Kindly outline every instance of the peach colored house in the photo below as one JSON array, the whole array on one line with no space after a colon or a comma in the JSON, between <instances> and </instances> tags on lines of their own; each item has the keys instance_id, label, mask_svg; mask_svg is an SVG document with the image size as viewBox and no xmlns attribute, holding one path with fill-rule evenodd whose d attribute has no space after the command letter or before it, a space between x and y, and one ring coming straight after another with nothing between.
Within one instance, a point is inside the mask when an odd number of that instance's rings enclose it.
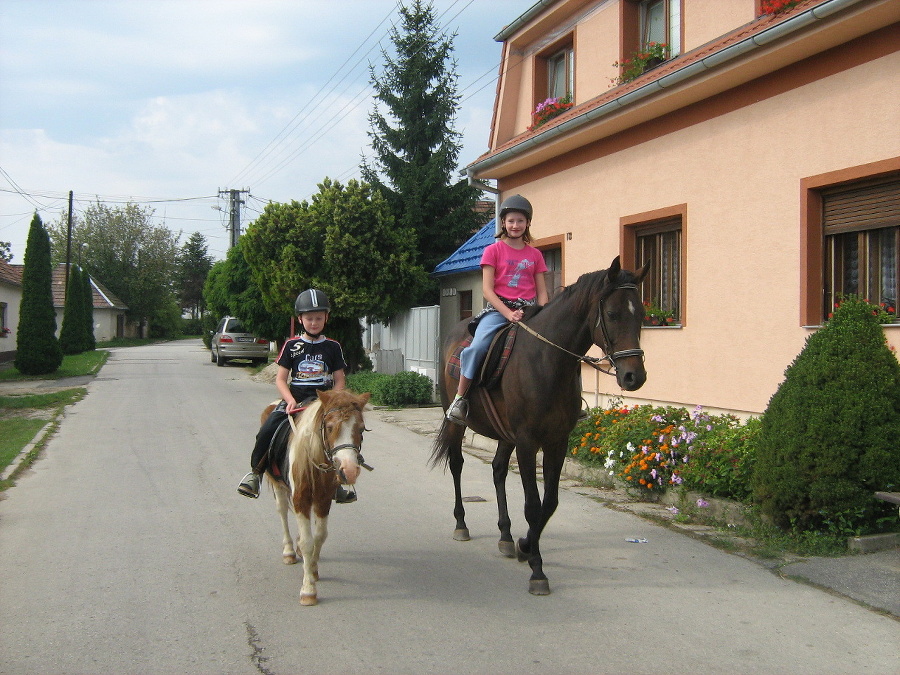
<instances>
[{"instance_id":1,"label":"peach colored house","mask_svg":"<svg viewBox=\"0 0 900 675\"><path fill-rule=\"evenodd\" d=\"M508 25L495 39L504 44L488 151L466 168L471 178L496 180L500 198L520 192L535 205L533 231L538 245L560 262L562 284L570 283L583 273L607 267L616 254L632 269L652 258L653 270L641 293L672 317L671 325L645 328L642 339L649 377L646 385L624 401L683 405L748 414L762 413L789 365L841 293L854 292L897 307L900 236L900 0L802 0L778 14L764 14L760 0L543 0ZM669 45L668 59L627 83L613 83L623 74L619 64L651 41ZM585 398L593 406L621 393L612 378L583 371ZM570 96L575 106L534 130L532 112L546 98ZM900 324L884 326L889 343L900 350ZM457 311L448 292L445 311Z\"/></svg>"}]
</instances>

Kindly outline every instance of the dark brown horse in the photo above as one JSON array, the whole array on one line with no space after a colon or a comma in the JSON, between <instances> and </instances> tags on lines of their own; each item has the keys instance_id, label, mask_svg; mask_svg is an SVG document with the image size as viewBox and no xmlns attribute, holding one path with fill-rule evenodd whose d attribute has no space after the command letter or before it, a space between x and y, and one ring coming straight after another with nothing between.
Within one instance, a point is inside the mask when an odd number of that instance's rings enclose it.
<instances>
[{"instance_id":1,"label":"dark brown horse","mask_svg":"<svg viewBox=\"0 0 900 675\"><path fill-rule=\"evenodd\" d=\"M644 311L637 288L649 269L649 264L636 274L621 269L618 256L609 269L585 274L542 307L530 310L520 327L500 383L490 390L474 385L469 392L468 426L477 433L499 441L492 466L499 513L500 549L504 555L528 561L532 570L529 591L540 596L550 593L548 580L543 571L539 543L541 533L558 506L558 486L567 448L568 435L576 423L581 405L581 363L607 361L622 390L638 390L647 379L639 340ZM465 428L445 420L434 444L432 463L449 465L454 480L456 528L453 539L469 540L460 482L463 463L462 443ZM513 545L505 485L510 459L514 448L525 495L526 536ZM448 362L467 334L466 320L453 329L444 346L442 367L439 379L442 401L445 411L457 388L457 380L449 374ZM541 502L536 475L537 451L543 449L544 496ZM607 355L601 360L584 356L594 343Z\"/></svg>"}]
</instances>

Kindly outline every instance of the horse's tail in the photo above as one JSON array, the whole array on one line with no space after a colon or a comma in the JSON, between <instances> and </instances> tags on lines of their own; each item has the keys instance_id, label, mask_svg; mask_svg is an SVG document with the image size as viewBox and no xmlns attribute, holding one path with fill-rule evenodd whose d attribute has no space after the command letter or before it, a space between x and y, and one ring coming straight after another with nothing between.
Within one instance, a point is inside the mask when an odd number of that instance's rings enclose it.
<instances>
[{"instance_id":1,"label":"horse's tail","mask_svg":"<svg viewBox=\"0 0 900 675\"><path fill-rule=\"evenodd\" d=\"M430 461L431 469L442 465L445 469L453 457L461 453L461 448L462 438L465 431L465 427L456 424L444 418L436 438L433 444Z\"/></svg>"}]
</instances>

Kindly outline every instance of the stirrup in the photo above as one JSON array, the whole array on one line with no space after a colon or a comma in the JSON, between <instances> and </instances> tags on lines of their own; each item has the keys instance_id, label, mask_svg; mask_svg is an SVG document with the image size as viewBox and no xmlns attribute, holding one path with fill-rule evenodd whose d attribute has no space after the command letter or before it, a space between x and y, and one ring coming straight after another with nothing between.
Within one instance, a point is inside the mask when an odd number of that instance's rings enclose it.
<instances>
[{"instance_id":1,"label":"stirrup","mask_svg":"<svg viewBox=\"0 0 900 675\"><path fill-rule=\"evenodd\" d=\"M336 503L341 504L352 503L357 501L357 494L355 488L345 489L342 485L338 485L335 493L334 500Z\"/></svg>"},{"instance_id":2,"label":"stirrup","mask_svg":"<svg viewBox=\"0 0 900 675\"><path fill-rule=\"evenodd\" d=\"M258 498L259 494L260 479L258 473L250 472L244 476L238 488L238 492L242 495L251 498Z\"/></svg>"},{"instance_id":3,"label":"stirrup","mask_svg":"<svg viewBox=\"0 0 900 675\"><path fill-rule=\"evenodd\" d=\"M461 398L455 398L449 407L446 413L446 419L458 425L466 426L467 422L466 420L468 412L468 402L465 398L459 397Z\"/></svg>"}]
</instances>

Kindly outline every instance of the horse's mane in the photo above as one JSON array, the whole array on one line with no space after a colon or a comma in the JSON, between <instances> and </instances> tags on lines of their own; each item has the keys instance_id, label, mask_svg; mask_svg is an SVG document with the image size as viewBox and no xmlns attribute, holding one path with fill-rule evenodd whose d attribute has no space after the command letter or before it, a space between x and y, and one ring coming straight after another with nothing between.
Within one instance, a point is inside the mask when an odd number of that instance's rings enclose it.
<instances>
[{"instance_id":1,"label":"horse's mane","mask_svg":"<svg viewBox=\"0 0 900 675\"><path fill-rule=\"evenodd\" d=\"M303 466L306 473L310 473L314 469L316 464L325 461L325 448L319 429L323 413L321 400L317 399L304 409L297 422L296 429L291 441L290 452L296 452L298 466Z\"/></svg>"},{"instance_id":2,"label":"horse's mane","mask_svg":"<svg viewBox=\"0 0 900 675\"><path fill-rule=\"evenodd\" d=\"M596 298L607 279L609 269L604 269L583 274L572 284L566 287L555 296L546 307L550 307L560 304L574 304L574 308L569 306L568 310L580 316L591 310L592 298ZM636 282L636 276L628 270L621 269L617 277L614 281L616 284L631 283Z\"/></svg>"}]
</instances>

